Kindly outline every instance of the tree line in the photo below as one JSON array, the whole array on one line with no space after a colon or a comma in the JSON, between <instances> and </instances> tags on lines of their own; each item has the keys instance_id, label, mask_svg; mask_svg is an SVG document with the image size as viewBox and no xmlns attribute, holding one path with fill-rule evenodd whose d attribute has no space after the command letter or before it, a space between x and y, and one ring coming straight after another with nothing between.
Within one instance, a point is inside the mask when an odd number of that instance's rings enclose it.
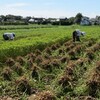
<instances>
[{"instance_id":1,"label":"tree line","mask_svg":"<svg viewBox=\"0 0 100 100\"><path fill-rule=\"evenodd\" d=\"M68 17L64 18L59 18L59 20L56 18L46 18L48 19L44 18L38 18L29 16L25 17L12 15L7 15L3 16L5 15L0 15L0 25L21 25L36 24L40 24L47 25L45 24L59 25L69 25L76 24L80 24L81 20L83 16L81 13L77 13L75 17L66 18Z\"/></svg>"}]
</instances>

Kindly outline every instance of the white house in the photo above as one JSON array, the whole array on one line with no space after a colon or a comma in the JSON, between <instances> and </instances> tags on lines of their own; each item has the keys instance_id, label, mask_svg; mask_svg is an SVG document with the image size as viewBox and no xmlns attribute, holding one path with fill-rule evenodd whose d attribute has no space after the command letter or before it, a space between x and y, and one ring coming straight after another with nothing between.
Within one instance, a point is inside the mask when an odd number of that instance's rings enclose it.
<instances>
[{"instance_id":1,"label":"white house","mask_svg":"<svg viewBox=\"0 0 100 100\"><path fill-rule=\"evenodd\" d=\"M81 25L90 25L91 23L90 19L88 18L90 17L82 17L80 24Z\"/></svg>"},{"instance_id":2,"label":"white house","mask_svg":"<svg viewBox=\"0 0 100 100\"><path fill-rule=\"evenodd\" d=\"M30 22L34 22L35 20L31 18L29 21Z\"/></svg>"},{"instance_id":3,"label":"white house","mask_svg":"<svg viewBox=\"0 0 100 100\"><path fill-rule=\"evenodd\" d=\"M100 25L100 16L96 16L95 18L91 18L91 24L94 25Z\"/></svg>"},{"instance_id":4,"label":"white house","mask_svg":"<svg viewBox=\"0 0 100 100\"><path fill-rule=\"evenodd\" d=\"M59 18L48 18L47 20L51 22L55 22L59 21Z\"/></svg>"}]
</instances>

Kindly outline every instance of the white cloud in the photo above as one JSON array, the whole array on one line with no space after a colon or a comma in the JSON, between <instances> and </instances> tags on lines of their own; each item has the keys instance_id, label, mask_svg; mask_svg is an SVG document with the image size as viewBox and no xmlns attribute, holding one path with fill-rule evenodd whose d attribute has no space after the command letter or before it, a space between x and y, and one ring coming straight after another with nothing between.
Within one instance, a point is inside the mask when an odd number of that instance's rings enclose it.
<instances>
[{"instance_id":1,"label":"white cloud","mask_svg":"<svg viewBox=\"0 0 100 100\"><path fill-rule=\"evenodd\" d=\"M53 8L49 9L42 9L41 11L41 8L37 9L35 9L31 7L31 8L29 11L27 8L32 5L28 3L29 4L25 3L14 3L16 4L12 4L0 5L0 14L7 15L8 14L19 15L24 16L28 16L43 17L47 17L45 18L50 17L57 17L55 18L64 17L70 17L74 16L79 12L75 11L69 11L62 9L64 10L58 9L51 9ZM81 13L84 15L91 17L95 17L96 15L96 13ZM47 2L49 3L45 3L45 5L51 5L54 3Z\"/></svg>"},{"instance_id":2,"label":"white cloud","mask_svg":"<svg viewBox=\"0 0 100 100\"><path fill-rule=\"evenodd\" d=\"M33 10L28 10L15 8L9 9L11 8L8 9L4 8L4 9L0 11L1 13L1 14L5 15L10 14L16 15L27 16L42 17L46 17L44 18L53 17L57 18L62 17L70 17L74 16L79 12L75 12L69 11L71 12L59 10L52 10L54 11L50 10L49 11L47 10L35 10L31 9ZM89 14L84 14L84 13L82 14L90 17L94 17L97 15L94 13L92 13L88 15Z\"/></svg>"},{"instance_id":3,"label":"white cloud","mask_svg":"<svg viewBox=\"0 0 100 100\"><path fill-rule=\"evenodd\" d=\"M25 14L25 10L22 9L24 9L31 5L32 4L22 3L13 3L15 4L10 4L0 5L0 14L5 15L9 14L18 15L22 15L23 11Z\"/></svg>"},{"instance_id":4,"label":"white cloud","mask_svg":"<svg viewBox=\"0 0 100 100\"><path fill-rule=\"evenodd\" d=\"M22 7L29 6L31 4L23 3L15 3L13 4L6 4L5 7L9 8L13 8Z\"/></svg>"}]
</instances>

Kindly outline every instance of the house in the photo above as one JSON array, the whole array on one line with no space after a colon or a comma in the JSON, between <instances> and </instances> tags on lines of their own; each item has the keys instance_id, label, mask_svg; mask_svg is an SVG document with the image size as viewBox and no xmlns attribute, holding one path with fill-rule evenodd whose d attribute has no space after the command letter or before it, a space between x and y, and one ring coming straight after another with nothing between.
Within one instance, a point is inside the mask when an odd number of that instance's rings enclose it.
<instances>
[{"instance_id":1,"label":"house","mask_svg":"<svg viewBox=\"0 0 100 100\"><path fill-rule=\"evenodd\" d=\"M89 17L87 17L83 16L81 20L80 25L91 25L91 21L90 21Z\"/></svg>"},{"instance_id":2,"label":"house","mask_svg":"<svg viewBox=\"0 0 100 100\"><path fill-rule=\"evenodd\" d=\"M91 20L91 24L94 25L97 23L96 19L94 18L89 19Z\"/></svg>"},{"instance_id":3,"label":"house","mask_svg":"<svg viewBox=\"0 0 100 100\"><path fill-rule=\"evenodd\" d=\"M100 16L96 16L96 18L95 18L98 26L99 24L100 26Z\"/></svg>"},{"instance_id":4,"label":"house","mask_svg":"<svg viewBox=\"0 0 100 100\"><path fill-rule=\"evenodd\" d=\"M32 17L29 21L30 23L34 23L35 21Z\"/></svg>"},{"instance_id":5,"label":"house","mask_svg":"<svg viewBox=\"0 0 100 100\"><path fill-rule=\"evenodd\" d=\"M51 22L56 22L60 20L56 18L55 18L49 18L47 19Z\"/></svg>"},{"instance_id":6,"label":"house","mask_svg":"<svg viewBox=\"0 0 100 100\"><path fill-rule=\"evenodd\" d=\"M34 18L36 17L32 18L28 21L30 22L33 23L41 23L46 20L44 19L46 18Z\"/></svg>"},{"instance_id":7,"label":"house","mask_svg":"<svg viewBox=\"0 0 100 100\"><path fill-rule=\"evenodd\" d=\"M0 22L2 22L2 17L0 17Z\"/></svg>"},{"instance_id":8,"label":"house","mask_svg":"<svg viewBox=\"0 0 100 100\"><path fill-rule=\"evenodd\" d=\"M64 22L68 20L67 18L60 18L59 21Z\"/></svg>"},{"instance_id":9,"label":"house","mask_svg":"<svg viewBox=\"0 0 100 100\"><path fill-rule=\"evenodd\" d=\"M100 16L96 16L95 18L91 18L91 24L94 25L100 25Z\"/></svg>"}]
</instances>

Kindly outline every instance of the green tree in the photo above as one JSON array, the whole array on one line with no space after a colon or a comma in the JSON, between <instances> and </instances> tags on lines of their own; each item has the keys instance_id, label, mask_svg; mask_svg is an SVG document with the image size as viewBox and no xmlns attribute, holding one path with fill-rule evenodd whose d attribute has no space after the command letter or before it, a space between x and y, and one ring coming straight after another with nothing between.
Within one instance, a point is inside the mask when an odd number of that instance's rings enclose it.
<instances>
[{"instance_id":1,"label":"green tree","mask_svg":"<svg viewBox=\"0 0 100 100\"><path fill-rule=\"evenodd\" d=\"M74 24L74 23L75 18L74 17L70 17L68 20L70 25Z\"/></svg>"},{"instance_id":2,"label":"green tree","mask_svg":"<svg viewBox=\"0 0 100 100\"><path fill-rule=\"evenodd\" d=\"M81 20L81 18L84 16L80 13L78 13L75 18L75 23L80 24Z\"/></svg>"}]
</instances>

